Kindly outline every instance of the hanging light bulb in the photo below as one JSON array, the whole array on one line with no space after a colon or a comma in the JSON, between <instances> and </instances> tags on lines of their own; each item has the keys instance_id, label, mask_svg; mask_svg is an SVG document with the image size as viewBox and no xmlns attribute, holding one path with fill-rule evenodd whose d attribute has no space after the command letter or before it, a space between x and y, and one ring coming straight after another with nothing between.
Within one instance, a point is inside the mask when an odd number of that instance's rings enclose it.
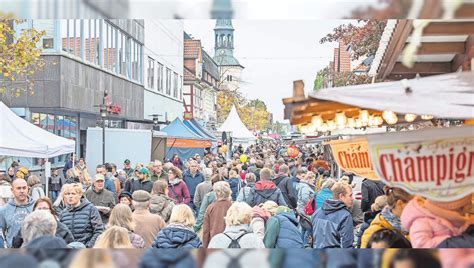
<instances>
[{"instance_id":1,"label":"hanging light bulb","mask_svg":"<svg viewBox=\"0 0 474 268\"><path fill-rule=\"evenodd\" d=\"M376 126L376 120L374 115L370 115L369 117L368 126L371 127Z\"/></svg>"},{"instance_id":2,"label":"hanging light bulb","mask_svg":"<svg viewBox=\"0 0 474 268\"><path fill-rule=\"evenodd\" d=\"M328 120L327 123L329 132L330 131L332 131L336 129L336 123L332 120Z\"/></svg>"},{"instance_id":3,"label":"hanging light bulb","mask_svg":"<svg viewBox=\"0 0 474 268\"><path fill-rule=\"evenodd\" d=\"M411 122L412 122L416 119L417 115L413 114L405 114L404 119L406 120L404 121Z\"/></svg>"},{"instance_id":4,"label":"hanging light bulb","mask_svg":"<svg viewBox=\"0 0 474 268\"><path fill-rule=\"evenodd\" d=\"M383 120L381 116L375 116L376 126L381 126L383 124Z\"/></svg>"},{"instance_id":5,"label":"hanging light bulb","mask_svg":"<svg viewBox=\"0 0 474 268\"><path fill-rule=\"evenodd\" d=\"M355 121L355 127L358 128L359 128L363 127L362 120L359 118L358 117Z\"/></svg>"},{"instance_id":6,"label":"hanging light bulb","mask_svg":"<svg viewBox=\"0 0 474 268\"><path fill-rule=\"evenodd\" d=\"M312 122L313 126L317 129L320 128L323 122L323 121L320 115L316 115L312 117Z\"/></svg>"},{"instance_id":7,"label":"hanging light bulb","mask_svg":"<svg viewBox=\"0 0 474 268\"><path fill-rule=\"evenodd\" d=\"M345 116L344 112L339 112L341 113L336 113L335 117L335 121L339 129L343 129L345 126L347 121L347 117Z\"/></svg>"},{"instance_id":8,"label":"hanging light bulb","mask_svg":"<svg viewBox=\"0 0 474 268\"><path fill-rule=\"evenodd\" d=\"M426 120L430 120L434 118L432 115L421 115L421 119Z\"/></svg>"},{"instance_id":9,"label":"hanging light bulb","mask_svg":"<svg viewBox=\"0 0 474 268\"><path fill-rule=\"evenodd\" d=\"M359 119L361 120L362 126L367 126L369 122L369 112L366 110L361 110L359 113Z\"/></svg>"},{"instance_id":10,"label":"hanging light bulb","mask_svg":"<svg viewBox=\"0 0 474 268\"><path fill-rule=\"evenodd\" d=\"M327 123L323 123L320 128L319 131L323 132L327 132L328 131L328 127Z\"/></svg>"},{"instance_id":11,"label":"hanging light bulb","mask_svg":"<svg viewBox=\"0 0 474 268\"><path fill-rule=\"evenodd\" d=\"M356 124L355 120L356 121L354 118L348 118L347 121L347 127L350 128L355 128Z\"/></svg>"},{"instance_id":12,"label":"hanging light bulb","mask_svg":"<svg viewBox=\"0 0 474 268\"><path fill-rule=\"evenodd\" d=\"M398 119L397 114L391 111L384 111L382 115L383 119L389 124L392 125L397 123Z\"/></svg>"}]
</instances>

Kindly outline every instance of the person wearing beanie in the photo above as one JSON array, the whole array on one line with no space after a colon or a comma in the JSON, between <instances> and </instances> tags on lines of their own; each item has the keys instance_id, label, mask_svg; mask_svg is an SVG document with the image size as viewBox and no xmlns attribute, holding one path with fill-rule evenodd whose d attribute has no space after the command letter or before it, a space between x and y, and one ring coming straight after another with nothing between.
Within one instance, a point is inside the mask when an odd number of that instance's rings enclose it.
<instances>
[{"instance_id":1,"label":"person wearing beanie","mask_svg":"<svg viewBox=\"0 0 474 268\"><path fill-rule=\"evenodd\" d=\"M128 206L133 210L131 211L135 210L133 208L132 202L133 200L132 198L132 194L126 191L122 191L119 196L119 202L120 204L124 204Z\"/></svg>"},{"instance_id":2,"label":"person wearing beanie","mask_svg":"<svg viewBox=\"0 0 474 268\"><path fill-rule=\"evenodd\" d=\"M401 220L403 227L409 231L413 248L435 248L442 242L448 238L461 235L468 227L474 223L474 215L470 213L472 202L472 194L451 202L441 202L425 199L421 197L416 197L407 204L401 216Z\"/></svg>"}]
</instances>

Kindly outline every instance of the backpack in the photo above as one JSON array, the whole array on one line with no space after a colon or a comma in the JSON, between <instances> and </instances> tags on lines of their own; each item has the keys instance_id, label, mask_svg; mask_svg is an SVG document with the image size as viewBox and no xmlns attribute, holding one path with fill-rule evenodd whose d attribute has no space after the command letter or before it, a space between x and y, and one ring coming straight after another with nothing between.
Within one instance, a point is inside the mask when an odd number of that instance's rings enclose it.
<instances>
[{"instance_id":1,"label":"backpack","mask_svg":"<svg viewBox=\"0 0 474 268\"><path fill-rule=\"evenodd\" d=\"M310 199L306 205L305 204L304 211L307 216L308 215L312 215L316 210L316 204L314 196L313 198L310 198Z\"/></svg>"},{"instance_id":2,"label":"backpack","mask_svg":"<svg viewBox=\"0 0 474 268\"><path fill-rule=\"evenodd\" d=\"M225 236L231 240L230 244L226 247L229 248L241 248L239 241L243 236L249 233L250 232L245 232L243 233L234 239L230 237L230 236L225 233L223 233Z\"/></svg>"}]
</instances>

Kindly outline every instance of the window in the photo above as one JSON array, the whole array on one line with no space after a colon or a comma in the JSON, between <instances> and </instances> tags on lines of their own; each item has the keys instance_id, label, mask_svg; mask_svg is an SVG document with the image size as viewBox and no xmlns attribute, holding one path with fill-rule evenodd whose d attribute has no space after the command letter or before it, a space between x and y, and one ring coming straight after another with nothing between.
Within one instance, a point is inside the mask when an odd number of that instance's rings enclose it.
<instances>
[{"instance_id":1,"label":"window","mask_svg":"<svg viewBox=\"0 0 474 268\"><path fill-rule=\"evenodd\" d=\"M140 48L141 50L141 45L139 45L136 41L132 39L131 41L132 55L132 59L131 57L132 63L132 80L138 81L142 80L140 79L141 75L141 63L140 59L141 53Z\"/></svg>"},{"instance_id":2,"label":"window","mask_svg":"<svg viewBox=\"0 0 474 268\"><path fill-rule=\"evenodd\" d=\"M116 63L115 65L116 59L116 40L115 33L116 35L116 30L113 26L108 23L105 23L103 29L103 36L105 36L104 41L104 56L103 54L104 61L104 65L103 63L104 68L114 72L116 71Z\"/></svg>"},{"instance_id":3,"label":"window","mask_svg":"<svg viewBox=\"0 0 474 268\"><path fill-rule=\"evenodd\" d=\"M171 70L168 68L166 68L166 93L167 95L171 95Z\"/></svg>"},{"instance_id":4,"label":"window","mask_svg":"<svg viewBox=\"0 0 474 268\"><path fill-rule=\"evenodd\" d=\"M182 93L183 87L183 77L181 76L179 76L179 98L181 101L183 97Z\"/></svg>"},{"instance_id":5,"label":"window","mask_svg":"<svg viewBox=\"0 0 474 268\"><path fill-rule=\"evenodd\" d=\"M173 96L174 98L178 98L178 85L179 87L178 80L178 74L176 73L174 73L173 82Z\"/></svg>"},{"instance_id":6,"label":"window","mask_svg":"<svg viewBox=\"0 0 474 268\"><path fill-rule=\"evenodd\" d=\"M44 31L44 35L41 38L41 39L40 43L43 49L54 49L54 24L55 24L54 20L33 20L32 24L35 29Z\"/></svg>"},{"instance_id":7,"label":"window","mask_svg":"<svg viewBox=\"0 0 474 268\"><path fill-rule=\"evenodd\" d=\"M85 61L92 63L99 65L99 55L98 50L99 52L100 36L100 29L99 20L84 20L83 24L84 30Z\"/></svg>"},{"instance_id":8,"label":"window","mask_svg":"<svg viewBox=\"0 0 474 268\"><path fill-rule=\"evenodd\" d=\"M152 58L148 57L148 64L147 75L147 79L148 87L151 89L155 89L154 87L154 83L155 77L154 79L155 69L155 62Z\"/></svg>"},{"instance_id":9,"label":"window","mask_svg":"<svg viewBox=\"0 0 474 268\"><path fill-rule=\"evenodd\" d=\"M163 65L160 63L158 63L157 72L157 80L158 92L163 92Z\"/></svg>"}]
</instances>

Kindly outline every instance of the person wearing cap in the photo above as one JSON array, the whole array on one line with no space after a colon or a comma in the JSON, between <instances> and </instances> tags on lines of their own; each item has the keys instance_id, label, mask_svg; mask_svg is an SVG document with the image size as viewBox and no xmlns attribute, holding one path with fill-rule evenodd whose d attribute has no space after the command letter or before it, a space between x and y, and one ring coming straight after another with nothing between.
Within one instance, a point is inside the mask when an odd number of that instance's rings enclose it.
<instances>
[{"instance_id":1,"label":"person wearing cap","mask_svg":"<svg viewBox=\"0 0 474 268\"><path fill-rule=\"evenodd\" d=\"M163 219L157 214L153 214L149 211L150 205L151 194L146 191L142 190L137 190L132 194L133 202L133 207L136 209L133 213L133 219L136 225L135 232L144 239L145 243L144 247L148 248L151 246L154 239L161 229L165 227L165 223Z\"/></svg>"},{"instance_id":2,"label":"person wearing cap","mask_svg":"<svg viewBox=\"0 0 474 268\"><path fill-rule=\"evenodd\" d=\"M126 172L128 178L129 177L133 175L133 173L134 169L131 166L131 161L128 159L127 158L124 162L123 170Z\"/></svg>"},{"instance_id":3,"label":"person wearing cap","mask_svg":"<svg viewBox=\"0 0 474 268\"><path fill-rule=\"evenodd\" d=\"M105 179L103 175L97 174L94 178L92 187L85 192L85 196L92 204L96 206L100 213L102 220L104 224L108 222L109 215L112 209L115 205L115 199L112 192L106 189L105 188Z\"/></svg>"},{"instance_id":4,"label":"person wearing cap","mask_svg":"<svg viewBox=\"0 0 474 268\"><path fill-rule=\"evenodd\" d=\"M149 171L146 167L142 167L138 170L137 179L133 180L129 180L127 181L125 186L125 190L133 195L134 192L138 190L143 190L149 193L151 193L153 187L153 183L149 180L148 175L149 175Z\"/></svg>"},{"instance_id":5,"label":"person wearing cap","mask_svg":"<svg viewBox=\"0 0 474 268\"><path fill-rule=\"evenodd\" d=\"M132 203L133 199L132 198L132 194L126 191L122 191L119 196L119 202L120 204L124 204L128 206L132 209L132 212L134 209Z\"/></svg>"}]
</instances>

